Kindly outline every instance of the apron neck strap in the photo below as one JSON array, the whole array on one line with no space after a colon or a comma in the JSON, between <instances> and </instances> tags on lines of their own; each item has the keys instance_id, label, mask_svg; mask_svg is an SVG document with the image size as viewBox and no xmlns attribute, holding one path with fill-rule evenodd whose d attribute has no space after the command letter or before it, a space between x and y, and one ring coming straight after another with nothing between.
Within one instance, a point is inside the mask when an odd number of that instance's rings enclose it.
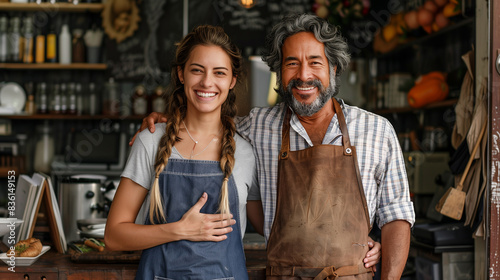
<instances>
[{"instance_id":1,"label":"apron neck strap","mask_svg":"<svg viewBox=\"0 0 500 280\"><path fill-rule=\"evenodd\" d=\"M290 150L290 138L289 140L290 129L291 109L287 106L286 112L283 123L282 130L282 140L280 154L280 159L286 159L288 158L288 154Z\"/></svg>"},{"instance_id":2,"label":"apron neck strap","mask_svg":"<svg viewBox=\"0 0 500 280\"><path fill-rule=\"evenodd\" d=\"M334 109L337 116L340 128L342 135L342 139L344 150L344 155L352 155L352 152L350 140L344 115L339 103L338 102L335 98L332 98L333 102Z\"/></svg>"},{"instance_id":3,"label":"apron neck strap","mask_svg":"<svg viewBox=\"0 0 500 280\"><path fill-rule=\"evenodd\" d=\"M344 155L352 156L352 152L351 145L347 128L344 115L339 103L335 98L332 98L334 112L336 113L342 135L342 139L344 150ZM289 138L290 130L290 122L292 111L288 106L284 119L282 129L282 138L280 154L280 158L284 159L288 158L288 154L290 150L290 136Z\"/></svg>"}]
</instances>

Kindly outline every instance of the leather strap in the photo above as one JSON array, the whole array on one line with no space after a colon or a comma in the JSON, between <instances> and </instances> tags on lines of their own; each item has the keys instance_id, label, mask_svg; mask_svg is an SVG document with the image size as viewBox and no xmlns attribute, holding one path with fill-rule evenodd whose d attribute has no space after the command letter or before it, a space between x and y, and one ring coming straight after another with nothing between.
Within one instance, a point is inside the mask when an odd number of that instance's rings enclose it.
<instances>
[{"instance_id":1,"label":"leather strap","mask_svg":"<svg viewBox=\"0 0 500 280\"><path fill-rule=\"evenodd\" d=\"M332 266L323 268L321 267L289 267L271 266L266 267L266 276L284 276L307 277L314 278L314 280L332 279L336 279L338 277L356 275L366 273L372 273L373 276L373 270L370 268L365 268L362 264L357 266L347 266L336 268Z\"/></svg>"},{"instance_id":2,"label":"leather strap","mask_svg":"<svg viewBox=\"0 0 500 280\"><path fill-rule=\"evenodd\" d=\"M279 156L281 160L287 160L290 149L289 132L290 134L290 126L289 124L291 116L291 112L290 108L286 108L287 111L284 118L282 132L282 141L281 145L280 154Z\"/></svg>"}]
</instances>

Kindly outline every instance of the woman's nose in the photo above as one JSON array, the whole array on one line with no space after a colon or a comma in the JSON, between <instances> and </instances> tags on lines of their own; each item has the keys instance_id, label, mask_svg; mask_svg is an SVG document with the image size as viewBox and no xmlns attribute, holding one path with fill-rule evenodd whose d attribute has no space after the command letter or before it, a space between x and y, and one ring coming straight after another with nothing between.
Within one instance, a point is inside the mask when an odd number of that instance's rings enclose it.
<instances>
[{"instance_id":1,"label":"woman's nose","mask_svg":"<svg viewBox=\"0 0 500 280\"><path fill-rule=\"evenodd\" d=\"M200 84L204 87L210 87L213 83L213 77L209 74L205 74L201 80Z\"/></svg>"}]
</instances>

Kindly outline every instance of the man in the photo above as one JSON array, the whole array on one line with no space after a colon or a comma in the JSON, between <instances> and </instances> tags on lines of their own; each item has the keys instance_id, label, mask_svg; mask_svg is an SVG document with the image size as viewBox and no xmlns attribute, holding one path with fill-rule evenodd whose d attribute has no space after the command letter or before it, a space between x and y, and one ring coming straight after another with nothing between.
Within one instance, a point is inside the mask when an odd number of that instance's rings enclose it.
<instances>
[{"instance_id":1,"label":"man","mask_svg":"<svg viewBox=\"0 0 500 280\"><path fill-rule=\"evenodd\" d=\"M256 157L264 217L264 235L267 241L268 261L266 273L268 279L322 279L339 276L343 279L371 279L371 273L360 264L368 249L367 236L375 220L381 229L382 257L381 279L400 279L408 255L410 239L410 228L415 220L403 158L394 129L386 119L355 107L349 106L333 98L338 89L336 78L348 65L350 58L347 45L335 28L322 19L312 15L288 16L276 25L268 36L267 52L262 58L277 75L278 91L284 102L270 108L254 108L249 115L237 121L238 132L252 143ZM143 127L151 127L158 114L144 120ZM249 208L258 202L248 201Z\"/></svg>"}]
</instances>

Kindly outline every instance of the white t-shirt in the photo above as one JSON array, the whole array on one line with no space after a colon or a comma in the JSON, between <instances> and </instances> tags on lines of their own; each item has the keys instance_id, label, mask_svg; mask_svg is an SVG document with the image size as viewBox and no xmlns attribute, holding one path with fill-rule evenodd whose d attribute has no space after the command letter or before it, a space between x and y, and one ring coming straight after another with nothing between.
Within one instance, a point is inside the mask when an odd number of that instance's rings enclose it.
<instances>
[{"instance_id":1,"label":"white t-shirt","mask_svg":"<svg viewBox=\"0 0 500 280\"><path fill-rule=\"evenodd\" d=\"M154 168L154 164L160 140L165 131L166 123L160 123L156 125L155 133L151 133L147 130L142 131L137 137L131 149L130 154L123 172L120 176L128 178L148 190L151 188L155 175ZM236 134L234 138L236 143L235 158L235 164L233 168L233 176L236 183L239 200L239 205L240 221L242 237L245 231L247 222L246 211L246 200L260 200L260 192L257 184L256 163L251 145L240 136ZM136 220L136 223L143 224L149 209L149 193L143 204ZM172 150L170 158L175 159L181 159L183 158L174 147Z\"/></svg>"}]
</instances>

